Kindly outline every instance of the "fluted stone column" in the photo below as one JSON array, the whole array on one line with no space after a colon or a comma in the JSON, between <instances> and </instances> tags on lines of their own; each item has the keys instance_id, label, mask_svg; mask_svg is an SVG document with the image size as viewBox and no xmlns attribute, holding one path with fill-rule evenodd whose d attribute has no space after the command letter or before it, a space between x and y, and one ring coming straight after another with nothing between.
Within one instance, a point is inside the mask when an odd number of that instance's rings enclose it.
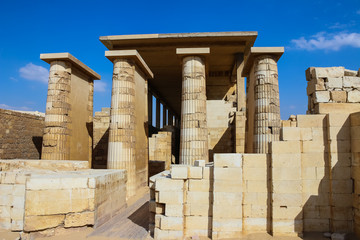
<instances>
[{"instance_id":1,"label":"fluted stone column","mask_svg":"<svg viewBox=\"0 0 360 240\"><path fill-rule=\"evenodd\" d=\"M270 55L262 55L255 58L254 63L254 69L255 87L254 91L255 95L255 113L254 120L255 118L254 135L254 152L259 153L268 153L268 143L274 141L278 141L280 136L280 126L281 124L280 113L279 94L278 77L277 61L275 57Z\"/></svg>"},{"instance_id":2,"label":"fluted stone column","mask_svg":"<svg viewBox=\"0 0 360 240\"><path fill-rule=\"evenodd\" d=\"M205 60L202 56L184 56L182 60L182 88L181 111L181 121L180 144L180 163L182 164L193 165L195 160L204 160L208 161L208 135L206 115L206 83Z\"/></svg>"},{"instance_id":3,"label":"fluted stone column","mask_svg":"<svg viewBox=\"0 0 360 240\"><path fill-rule=\"evenodd\" d=\"M112 92L110 116L109 142L108 149L108 161L107 165L108 169L127 169L127 190L128 196L134 195L136 186L135 166L136 168L135 158L135 81L134 77L135 71L135 62L131 59L120 58L114 60Z\"/></svg>"},{"instance_id":4,"label":"fluted stone column","mask_svg":"<svg viewBox=\"0 0 360 240\"><path fill-rule=\"evenodd\" d=\"M69 113L71 109L70 99L71 83L71 63L64 61L52 61L50 66L48 90L47 101L46 106L45 125L43 138L42 155L42 159L53 160L69 160L70 154L70 143L69 139L71 134L71 129L69 129L70 119Z\"/></svg>"}]
</instances>

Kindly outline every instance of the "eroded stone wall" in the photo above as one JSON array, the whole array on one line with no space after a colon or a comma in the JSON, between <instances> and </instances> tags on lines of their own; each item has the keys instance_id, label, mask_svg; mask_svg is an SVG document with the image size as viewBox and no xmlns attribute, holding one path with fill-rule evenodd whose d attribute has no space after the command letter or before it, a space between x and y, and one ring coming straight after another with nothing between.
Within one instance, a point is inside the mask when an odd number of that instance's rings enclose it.
<instances>
[{"instance_id":1,"label":"eroded stone wall","mask_svg":"<svg viewBox=\"0 0 360 240\"><path fill-rule=\"evenodd\" d=\"M107 165L107 159L108 145L109 135L110 113L110 108L102 108L102 112L95 112L95 115L93 119L93 158L92 167L96 169L106 169Z\"/></svg>"},{"instance_id":2,"label":"eroded stone wall","mask_svg":"<svg viewBox=\"0 0 360 240\"><path fill-rule=\"evenodd\" d=\"M41 155L41 151L42 139L44 124L44 117L42 116L32 114L24 113L8 110L0 109L0 159L12 159L19 158L36 159L40 159Z\"/></svg>"},{"instance_id":3,"label":"eroded stone wall","mask_svg":"<svg viewBox=\"0 0 360 240\"><path fill-rule=\"evenodd\" d=\"M62 228L69 228L87 226L98 227L113 217L120 210L126 206L126 172L122 170L97 170L85 169L88 167L87 162L74 161L20 160L8 160L0 163L0 185L0 228L15 231L23 231L27 233L39 232L43 234L50 235L55 234L57 229Z\"/></svg>"},{"instance_id":4,"label":"eroded stone wall","mask_svg":"<svg viewBox=\"0 0 360 240\"><path fill-rule=\"evenodd\" d=\"M307 88L307 94L309 99L308 104L308 113L318 113L323 112L319 108L325 103L360 103L360 72L346 69L343 67L331 67L325 68L311 67L306 70L306 80L308 81ZM334 111L336 107L332 107Z\"/></svg>"}]
</instances>

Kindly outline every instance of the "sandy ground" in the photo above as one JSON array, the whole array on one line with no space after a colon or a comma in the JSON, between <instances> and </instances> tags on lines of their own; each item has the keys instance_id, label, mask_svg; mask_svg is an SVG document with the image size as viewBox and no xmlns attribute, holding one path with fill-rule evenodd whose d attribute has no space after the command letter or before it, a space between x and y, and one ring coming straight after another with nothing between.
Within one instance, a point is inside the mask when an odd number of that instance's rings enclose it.
<instances>
[{"instance_id":1,"label":"sandy ground","mask_svg":"<svg viewBox=\"0 0 360 240\"><path fill-rule=\"evenodd\" d=\"M75 230L67 234L63 234L56 236L40 238L38 237L32 239L49 240L79 240L83 239L96 240L124 240L120 238L111 238L96 236L86 237L93 231L90 227L86 229L81 229ZM245 240L302 240L300 239L307 240L329 240L329 238L325 238L322 233L309 233L305 234L303 238L295 237L274 237L268 234L259 233L257 234L251 234L244 236L238 239ZM0 240L14 240L19 237L19 233L7 232L0 232ZM197 238L189 238L195 240L201 240L203 239ZM346 238L352 240L356 240L356 238ZM146 239L152 239L151 237Z\"/></svg>"}]
</instances>

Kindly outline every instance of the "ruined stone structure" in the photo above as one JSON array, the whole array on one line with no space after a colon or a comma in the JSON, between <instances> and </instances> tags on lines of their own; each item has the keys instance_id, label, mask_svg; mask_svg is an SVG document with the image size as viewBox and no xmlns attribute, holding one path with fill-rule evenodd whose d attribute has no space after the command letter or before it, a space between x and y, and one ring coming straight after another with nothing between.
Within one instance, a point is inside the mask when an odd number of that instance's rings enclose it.
<instances>
[{"instance_id":1,"label":"ruined stone structure","mask_svg":"<svg viewBox=\"0 0 360 240\"><path fill-rule=\"evenodd\" d=\"M149 229L154 239L178 239L204 237L215 239L238 238L243 234L268 233L274 236L302 236L308 232L355 233L360 237L360 160L359 156L360 122L360 71L348 70L342 67L322 68L312 67L306 70L307 90L309 105L307 115L291 115L288 120L280 120L279 85L281 73L276 64L284 52L283 47L253 47L257 32L225 32L219 33L159 34L114 36L100 37L100 41L109 49L104 54L113 64L111 106L93 115L93 81L101 77L69 54L44 54L40 58L51 64L41 160L0 160L0 228L14 231L55 233L58 229L86 226L97 228L125 208L130 199L149 184ZM12 119L0 126L1 136L12 131ZM6 156L3 144L0 148L0 157ZM104 169L94 171L88 167ZM35 119L38 124L43 119Z\"/></svg>"},{"instance_id":2,"label":"ruined stone structure","mask_svg":"<svg viewBox=\"0 0 360 240\"><path fill-rule=\"evenodd\" d=\"M50 69L47 100L46 107L45 126L43 140L42 155L42 159L51 160L86 160L91 166L92 154L92 130L93 108L93 80L100 79L100 76L69 53L56 53L54 54L41 54L40 58L50 64Z\"/></svg>"},{"instance_id":3,"label":"ruined stone structure","mask_svg":"<svg viewBox=\"0 0 360 240\"><path fill-rule=\"evenodd\" d=\"M41 151L42 139L44 124L44 117L42 114L34 112L30 113L7 110L0 109L0 159L13 159L17 158L32 159L39 159L41 156Z\"/></svg>"}]
</instances>

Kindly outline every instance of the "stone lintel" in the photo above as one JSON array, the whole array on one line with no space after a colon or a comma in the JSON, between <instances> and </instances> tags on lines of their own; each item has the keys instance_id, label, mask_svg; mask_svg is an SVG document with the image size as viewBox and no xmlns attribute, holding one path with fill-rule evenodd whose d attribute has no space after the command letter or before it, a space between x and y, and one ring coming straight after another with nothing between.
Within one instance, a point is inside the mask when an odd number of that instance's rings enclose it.
<instances>
[{"instance_id":1,"label":"stone lintel","mask_svg":"<svg viewBox=\"0 0 360 240\"><path fill-rule=\"evenodd\" d=\"M146 76L147 78L152 79L154 78L154 76L152 72L137 50L113 50L109 51L105 51L105 57L107 57L110 61L114 61L116 59L126 58L127 59L133 59L143 72Z\"/></svg>"},{"instance_id":2,"label":"stone lintel","mask_svg":"<svg viewBox=\"0 0 360 240\"><path fill-rule=\"evenodd\" d=\"M258 56L265 55L269 55L274 56L276 61L278 61L284 52L284 47L251 47L251 48L246 58L246 60L243 71L242 72L242 77L248 77L249 74L252 66L256 57Z\"/></svg>"},{"instance_id":3,"label":"stone lintel","mask_svg":"<svg viewBox=\"0 0 360 240\"><path fill-rule=\"evenodd\" d=\"M210 54L210 48L208 47L206 48L176 48L176 54L179 55L201 55Z\"/></svg>"},{"instance_id":4,"label":"stone lintel","mask_svg":"<svg viewBox=\"0 0 360 240\"><path fill-rule=\"evenodd\" d=\"M69 53L65 52L63 53L54 53L40 54L40 59L50 64L51 62L56 61L67 61L75 65L76 65L76 67L83 71L90 76L92 80L100 80L101 78L101 76L86 65Z\"/></svg>"}]
</instances>

